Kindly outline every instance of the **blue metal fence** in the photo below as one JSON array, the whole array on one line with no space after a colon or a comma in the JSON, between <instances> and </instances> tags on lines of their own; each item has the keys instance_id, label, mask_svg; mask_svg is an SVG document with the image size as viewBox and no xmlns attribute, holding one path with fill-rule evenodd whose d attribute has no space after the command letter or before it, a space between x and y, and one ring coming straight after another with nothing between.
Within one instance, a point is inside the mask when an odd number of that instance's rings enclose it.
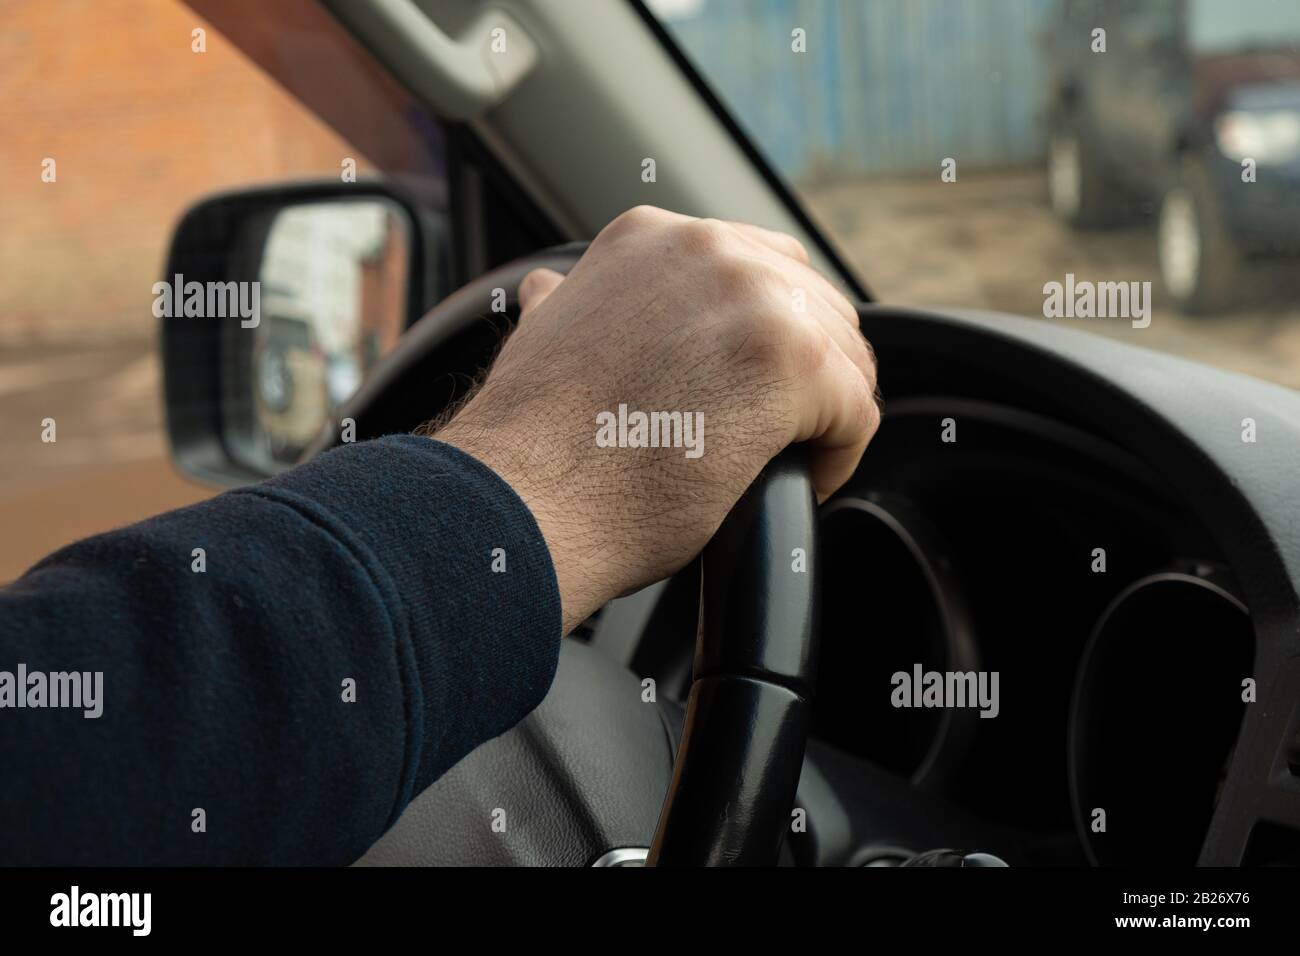
<instances>
[{"instance_id":1,"label":"blue metal fence","mask_svg":"<svg viewBox=\"0 0 1300 956\"><path fill-rule=\"evenodd\" d=\"M667 22L669 29L745 127L784 173L796 179L823 172L840 174L938 170L942 158L955 156L961 169L1029 163L1039 160L1045 147L1043 111L1047 72L1042 36L1058 0L703 0ZM791 52L791 31L797 27L806 30L807 53Z\"/></svg>"}]
</instances>

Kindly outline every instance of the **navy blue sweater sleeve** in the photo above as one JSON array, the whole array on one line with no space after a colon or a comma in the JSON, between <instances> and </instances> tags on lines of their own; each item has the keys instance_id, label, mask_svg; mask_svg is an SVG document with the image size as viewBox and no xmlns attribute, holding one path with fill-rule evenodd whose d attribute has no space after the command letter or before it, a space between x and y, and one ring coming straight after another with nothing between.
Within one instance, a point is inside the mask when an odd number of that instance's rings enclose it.
<instances>
[{"instance_id":1,"label":"navy blue sweater sleeve","mask_svg":"<svg viewBox=\"0 0 1300 956\"><path fill-rule=\"evenodd\" d=\"M474 458L433 439L402 436L344 447L269 481L72 545L48 557L0 593L0 864L347 864L358 858L397 818L409 801L472 748L510 728L539 703L555 675L562 625L557 584L546 545L528 508L502 479Z\"/></svg>"}]
</instances>

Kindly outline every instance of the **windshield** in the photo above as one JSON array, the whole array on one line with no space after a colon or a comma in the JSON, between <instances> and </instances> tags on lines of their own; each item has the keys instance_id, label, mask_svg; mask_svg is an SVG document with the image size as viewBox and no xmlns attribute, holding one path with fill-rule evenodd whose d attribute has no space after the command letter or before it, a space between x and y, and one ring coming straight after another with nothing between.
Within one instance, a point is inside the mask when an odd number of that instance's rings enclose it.
<instances>
[{"instance_id":1,"label":"windshield","mask_svg":"<svg viewBox=\"0 0 1300 956\"><path fill-rule=\"evenodd\" d=\"M769 0L646 0L676 44L880 301L897 304L992 309L1074 326L1300 387L1300 267L1300 3L1295 0L969 0L960 4L922 0Z\"/></svg>"}]
</instances>

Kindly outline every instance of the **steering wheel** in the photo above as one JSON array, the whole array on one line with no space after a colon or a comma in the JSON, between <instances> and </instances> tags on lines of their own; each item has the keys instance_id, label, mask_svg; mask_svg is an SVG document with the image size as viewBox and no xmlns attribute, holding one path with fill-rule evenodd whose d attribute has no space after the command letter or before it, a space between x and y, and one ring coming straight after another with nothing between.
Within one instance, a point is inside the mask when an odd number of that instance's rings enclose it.
<instances>
[{"instance_id":1,"label":"steering wheel","mask_svg":"<svg viewBox=\"0 0 1300 956\"><path fill-rule=\"evenodd\" d=\"M700 558L700 621L684 727L646 865L774 865L789 825L807 741L818 635L817 540L816 503L804 450L793 445L768 464L728 515ZM517 289L524 275L541 266L566 274L587 248L584 242L543 251L484 274L446 299L411 327L339 412L339 420L352 419L358 440L411 429L441 410L430 406L430 383L448 374L457 384L441 399L444 408L470 387L463 370L480 366L506 328L506 317L490 307L504 289L511 309L517 308ZM306 453L308 458L340 442L338 434L325 437ZM807 562L791 560L800 548Z\"/></svg>"}]
</instances>

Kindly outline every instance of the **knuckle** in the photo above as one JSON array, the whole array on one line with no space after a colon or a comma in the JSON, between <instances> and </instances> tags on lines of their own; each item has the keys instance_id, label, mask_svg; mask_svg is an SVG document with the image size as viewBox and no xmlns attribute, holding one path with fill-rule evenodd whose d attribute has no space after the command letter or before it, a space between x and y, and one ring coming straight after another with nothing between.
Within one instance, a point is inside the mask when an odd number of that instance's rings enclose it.
<instances>
[{"instance_id":1,"label":"knuckle","mask_svg":"<svg viewBox=\"0 0 1300 956\"><path fill-rule=\"evenodd\" d=\"M616 216L601 232L597 237L598 241L601 237L614 238L646 229L662 219L663 211L651 205L643 204L628 209Z\"/></svg>"},{"instance_id":2,"label":"knuckle","mask_svg":"<svg viewBox=\"0 0 1300 956\"><path fill-rule=\"evenodd\" d=\"M717 255L727 248L732 240L731 230L721 221L714 219L697 219L681 225L682 250L689 254L699 256Z\"/></svg>"},{"instance_id":3,"label":"knuckle","mask_svg":"<svg viewBox=\"0 0 1300 956\"><path fill-rule=\"evenodd\" d=\"M664 211L650 204L639 204L628 209L617 218L626 225L636 226L649 224L661 220L664 216Z\"/></svg>"},{"instance_id":4,"label":"knuckle","mask_svg":"<svg viewBox=\"0 0 1300 956\"><path fill-rule=\"evenodd\" d=\"M715 256L709 264L722 294L730 297L743 296L747 298L766 295L769 290L768 286L770 279L763 264L743 257L722 254Z\"/></svg>"},{"instance_id":5,"label":"knuckle","mask_svg":"<svg viewBox=\"0 0 1300 956\"><path fill-rule=\"evenodd\" d=\"M805 263L810 262L810 257L804 244L796 238L785 233L776 233L782 239L788 255Z\"/></svg>"}]
</instances>

